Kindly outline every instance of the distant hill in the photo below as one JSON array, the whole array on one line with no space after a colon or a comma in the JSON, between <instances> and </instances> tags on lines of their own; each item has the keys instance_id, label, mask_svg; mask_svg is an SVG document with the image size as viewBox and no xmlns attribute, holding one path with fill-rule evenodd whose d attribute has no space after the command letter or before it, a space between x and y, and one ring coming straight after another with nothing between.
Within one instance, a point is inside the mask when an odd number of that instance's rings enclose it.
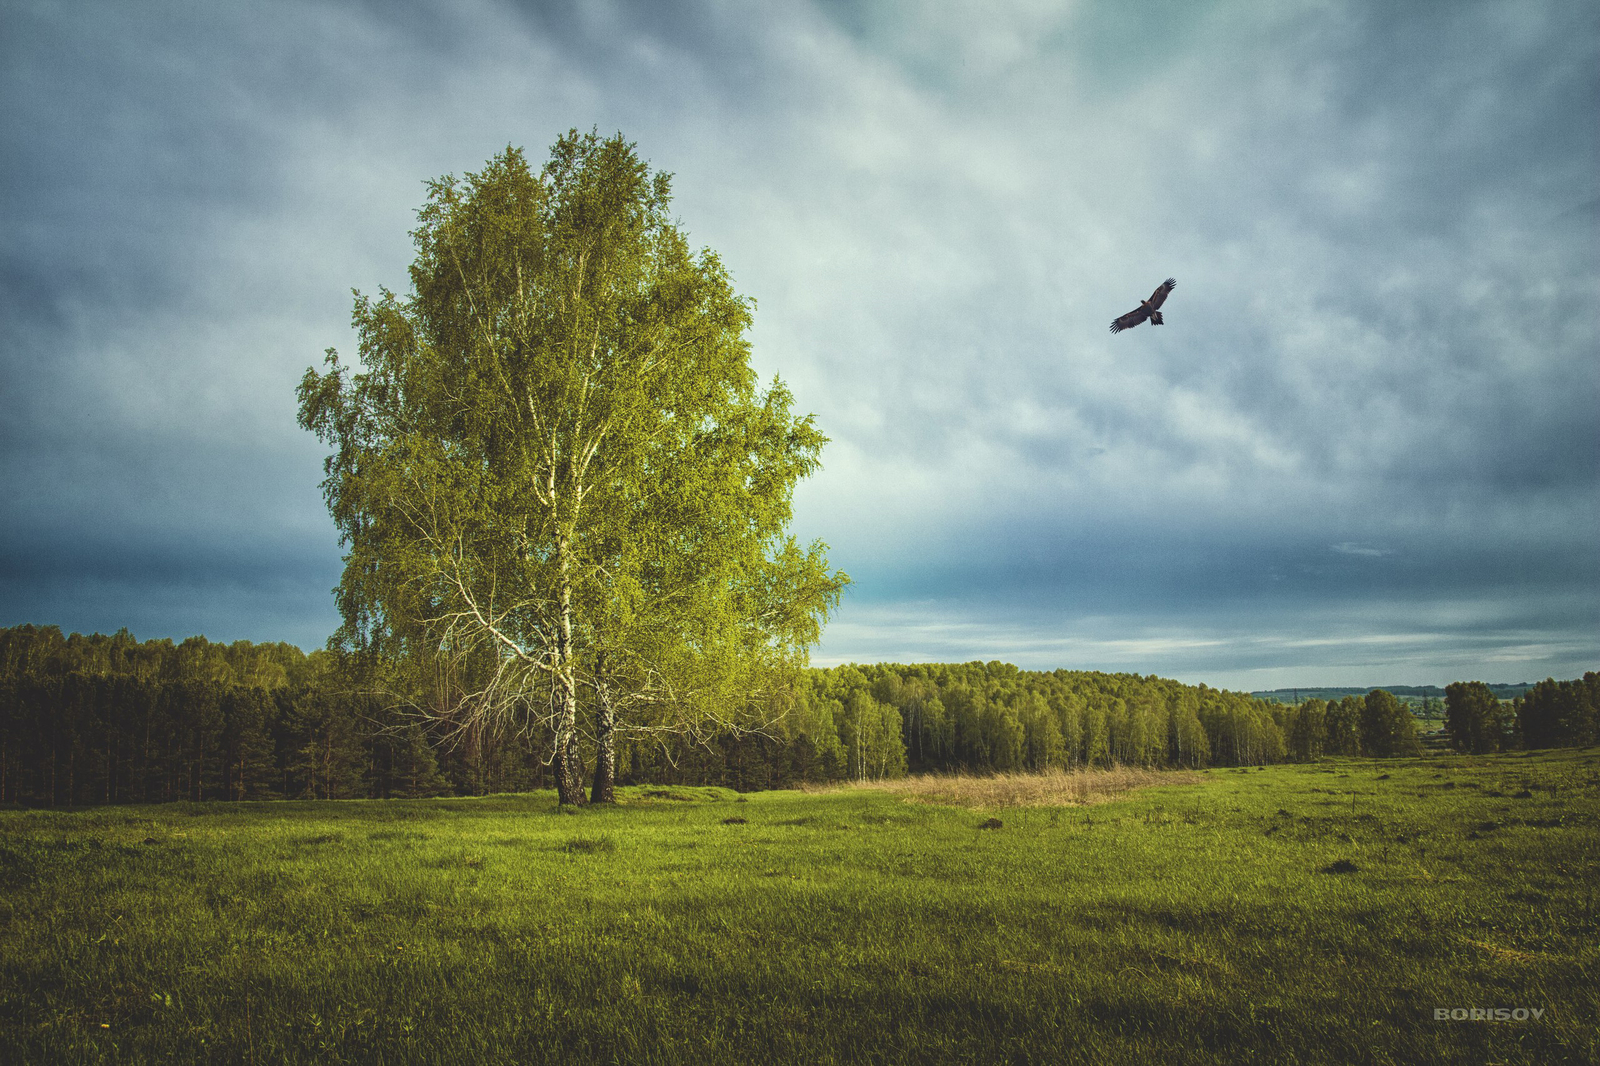
<instances>
[{"instance_id":1,"label":"distant hill","mask_svg":"<svg viewBox=\"0 0 1600 1066\"><path fill-rule=\"evenodd\" d=\"M1440 686L1381 685L1365 687L1315 687L1285 688L1252 692L1252 696L1260 699L1292 704L1309 699L1336 700L1349 696L1361 696L1378 689L1384 689L1399 697L1414 697L1420 699L1443 699L1446 691ZM1533 686L1532 682L1493 683L1488 686L1500 700L1510 700L1522 695Z\"/></svg>"}]
</instances>

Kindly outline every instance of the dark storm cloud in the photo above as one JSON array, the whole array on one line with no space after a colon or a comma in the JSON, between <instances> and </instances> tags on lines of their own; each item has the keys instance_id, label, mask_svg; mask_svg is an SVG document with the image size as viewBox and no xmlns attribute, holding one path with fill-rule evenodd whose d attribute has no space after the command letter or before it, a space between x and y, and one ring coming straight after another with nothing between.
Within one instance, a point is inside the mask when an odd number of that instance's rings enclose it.
<instances>
[{"instance_id":1,"label":"dark storm cloud","mask_svg":"<svg viewBox=\"0 0 1600 1066\"><path fill-rule=\"evenodd\" d=\"M422 179L472 169L510 142L535 161L565 128L622 129L654 164L675 173L675 212L760 304L753 336L758 371L781 374L834 442L798 498L797 525L858 579L817 658L1009 658L1030 665L1111 666L1237 684L1323 668L1353 683L1451 680L1444 672L1487 662L1560 674L1594 666L1600 602L1592 529L1600 522L1600 368L1600 186L1600 9L1585 3L991 4L429 3L227 5L8 4L0 15L0 152L0 490L0 624L30 621L158 635L315 641L331 629L338 546L317 494L321 447L294 426L294 382L329 344L352 356L349 289L403 288ZM1166 326L1110 337L1105 326L1171 273L1179 278Z\"/></svg>"},{"instance_id":2,"label":"dark storm cloud","mask_svg":"<svg viewBox=\"0 0 1600 1066\"><path fill-rule=\"evenodd\" d=\"M0 525L0 592L8 622L33 621L86 629L129 625L145 636L179 636L205 625L213 636L270 639L272 628L314 645L329 628L327 548L312 551L305 516L316 503L315 460L273 421L290 413L289 381L275 380L279 395L261 387L258 345L272 341L272 330L254 331L283 286L260 284L242 240L249 222L284 210L281 163L290 122L328 83L244 22L202 10L112 5L30 5L6 10L4 91L10 116L0 142L8 162L0 186L7 257L0 278L0 369L6 394L0 470L9 504ZM296 586L284 608L279 587Z\"/></svg>"}]
</instances>

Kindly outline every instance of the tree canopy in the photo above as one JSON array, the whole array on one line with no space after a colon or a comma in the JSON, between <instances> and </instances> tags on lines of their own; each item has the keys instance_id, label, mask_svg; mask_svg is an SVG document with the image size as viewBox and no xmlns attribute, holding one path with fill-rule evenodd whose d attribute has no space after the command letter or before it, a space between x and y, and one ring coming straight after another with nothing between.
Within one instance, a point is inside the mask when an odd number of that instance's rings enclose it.
<instances>
[{"instance_id":1,"label":"tree canopy","mask_svg":"<svg viewBox=\"0 0 1600 1066\"><path fill-rule=\"evenodd\" d=\"M772 699L785 674L802 665L847 577L829 568L823 543L801 546L788 532L793 486L816 469L825 439L778 379L761 391L748 361L753 302L739 295L714 251L693 252L669 214L670 176L650 169L624 139L571 132L558 140L539 175L509 146L476 174L432 180L418 218L410 295L355 296L361 368L347 368L330 348L324 372L308 369L299 389L301 423L332 446L322 489L348 551L338 596L343 623L335 641L421 693L444 670L460 693L417 705L472 725L548 729L560 800L582 803L579 703L590 705L597 799L608 797L615 729L683 731L736 728Z\"/></svg>"}]
</instances>

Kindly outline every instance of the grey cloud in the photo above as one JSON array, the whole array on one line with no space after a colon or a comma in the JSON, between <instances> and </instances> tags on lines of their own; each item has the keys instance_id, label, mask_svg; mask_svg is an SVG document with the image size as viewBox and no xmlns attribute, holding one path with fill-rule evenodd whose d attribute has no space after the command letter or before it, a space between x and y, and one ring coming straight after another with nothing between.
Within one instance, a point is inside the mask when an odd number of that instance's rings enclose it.
<instances>
[{"instance_id":1,"label":"grey cloud","mask_svg":"<svg viewBox=\"0 0 1600 1066\"><path fill-rule=\"evenodd\" d=\"M318 446L293 425L293 383L329 344L350 355L349 288L402 287L422 179L475 168L509 141L535 158L566 127L622 129L654 164L676 173L677 210L695 243L715 247L759 306L753 341L761 374L781 373L835 443L797 501L799 533L833 543L835 562L860 578L821 653L1015 644L1019 657L1172 655L1173 667L1242 676L1338 659L1337 647L1272 636L1333 612L1335 636L1379 666L1363 634L1404 633L1395 602L1478 605L1482 626L1443 624L1406 645L1412 666L1459 663L1460 648L1594 646L1600 442L1593 429L1600 277L1593 206L1600 134L1574 117L1600 97L1600 15L1583 3L1392 5L1374 3L1073 5L885 4L417 3L216 7L44 5L5 12L2 149L19 164L1 178L0 487L23 502L0 528L0 549L39 610L82 611L89 582L120 582L174 608L183 562L220 537L233 547L191 572L209 588L237 590L240 634L268 640L299 603L325 603L338 548L316 496ZM1170 273L1180 280L1164 326L1111 337L1105 326ZM268 569L290 588L249 630ZM918 627L916 603L936 603L952 629ZM131 532L125 544L76 532L113 523ZM203 596L220 619L229 594Z\"/></svg>"},{"instance_id":2,"label":"grey cloud","mask_svg":"<svg viewBox=\"0 0 1600 1066\"><path fill-rule=\"evenodd\" d=\"M938 600L862 609L854 619L828 632L818 662L877 661L917 662L1004 659L1032 669L1073 668L1152 674L1243 690L1295 685L1438 684L1438 678L1521 680L1566 676L1590 659L1592 646L1572 635L1567 617L1482 621L1482 605L1463 601L1420 612L1413 603L1381 601L1307 611L1208 611L1203 616L1109 612L1095 614L1066 608L1054 613L1008 609L985 609ZM836 642L849 647L849 654L828 646Z\"/></svg>"},{"instance_id":3,"label":"grey cloud","mask_svg":"<svg viewBox=\"0 0 1600 1066\"><path fill-rule=\"evenodd\" d=\"M1380 558L1387 555L1393 554L1393 549L1377 547L1360 543L1346 541L1330 546L1332 551L1342 554L1375 558Z\"/></svg>"}]
</instances>

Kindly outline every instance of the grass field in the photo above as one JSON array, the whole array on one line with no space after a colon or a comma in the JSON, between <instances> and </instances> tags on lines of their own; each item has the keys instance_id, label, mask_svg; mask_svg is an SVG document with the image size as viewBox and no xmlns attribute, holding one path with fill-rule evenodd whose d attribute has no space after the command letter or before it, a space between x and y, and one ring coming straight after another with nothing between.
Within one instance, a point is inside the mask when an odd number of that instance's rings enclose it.
<instances>
[{"instance_id":1,"label":"grass field","mask_svg":"<svg viewBox=\"0 0 1600 1066\"><path fill-rule=\"evenodd\" d=\"M1589 751L1211 770L1107 798L1080 790L1072 806L1014 806L949 779L918 788L739 795L719 789L624 789L622 806L560 814L549 794L468 799L207 805L0 812L0 1062L631 1063L906 1062L1547 1063L1599 1061L1600 755ZM1435 1021L1436 1008L1540 1009L1537 1021Z\"/></svg>"}]
</instances>

